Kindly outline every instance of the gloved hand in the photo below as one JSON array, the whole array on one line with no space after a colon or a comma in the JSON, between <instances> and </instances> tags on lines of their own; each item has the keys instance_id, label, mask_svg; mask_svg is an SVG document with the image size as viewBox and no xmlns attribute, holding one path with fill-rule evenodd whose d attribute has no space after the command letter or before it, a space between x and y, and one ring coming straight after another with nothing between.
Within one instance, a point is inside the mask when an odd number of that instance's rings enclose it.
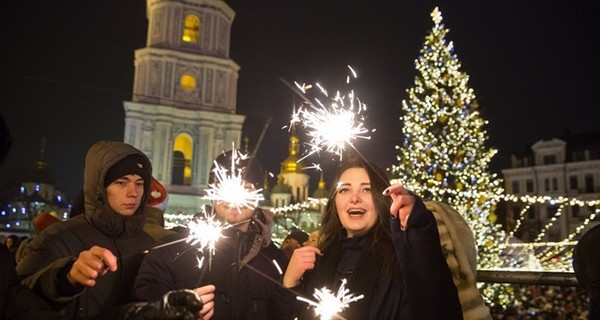
<instances>
[{"instance_id":1,"label":"gloved hand","mask_svg":"<svg viewBox=\"0 0 600 320\"><path fill-rule=\"evenodd\" d=\"M260 230L263 237L265 241L263 243L263 247L269 246L272 240L272 226L274 222L273 214L271 211L264 209L258 209L252 218L252 220L260 226Z\"/></svg>"},{"instance_id":2,"label":"gloved hand","mask_svg":"<svg viewBox=\"0 0 600 320\"><path fill-rule=\"evenodd\" d=\"M139 320L194 320L200 317L199 313L203 306L203 303L195 292L191 290L184 289L171 291L164 295L162 299L154 302L146 302L136 303L127 307L122 319Z\"/></svg>"}]
</instances>

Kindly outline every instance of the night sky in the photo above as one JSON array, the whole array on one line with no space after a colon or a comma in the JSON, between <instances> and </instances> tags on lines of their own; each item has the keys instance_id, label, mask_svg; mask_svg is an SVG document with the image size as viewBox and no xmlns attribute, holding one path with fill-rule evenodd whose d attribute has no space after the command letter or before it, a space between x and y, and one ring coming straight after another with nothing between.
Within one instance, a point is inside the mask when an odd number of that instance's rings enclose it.
<instances>
[{"instance_id":1,"label":"night sky","mask_svg":"<svg viewBox=\"0 0 600 320\"><path fill-rule=\"evenodd\" d=\"M280 80L322 84L331 91L342 87L350 64L359 75L352 87L368 108L365 126L377 129L368 142L358 141L356 145L361 154L384 167L397 163L395 146L401 144L400 106L417 73L413 66L425 37L433 25L429 13L438 5L462 68L470 77L469 86L475 90L483 117L488 120L488 146L500 150L492 162L492 172L508 166L511 152L523 150L536 141L562 135L567 129L574 133L599 129L598 92L600 25L598 1L548 0L489 1L363 0L226 0L236 12L231 39L231 58L240 65L237 112L248 116L243 132L250 137L250 148L254 148L262 130L271 117L264 139L258 150L258 157L267 170L278 172L280 162L287 156L288 132L281 128L289 122L293 104L300 98ZM9 183L40 158L41 138L46 136L45 160L49 163L57 185L73 196L81 187L84 157L89 146L99 139L123 140L124 120L123 100L131 100L134 66L134 50L145 46L147 24L144 0L81 0L39 1L19 0L0 3L0 112L10 128L13 145L0 170L0 186ZM331 157L309 157L307 163L332 163Z\"/></svg>"}]
</instances>

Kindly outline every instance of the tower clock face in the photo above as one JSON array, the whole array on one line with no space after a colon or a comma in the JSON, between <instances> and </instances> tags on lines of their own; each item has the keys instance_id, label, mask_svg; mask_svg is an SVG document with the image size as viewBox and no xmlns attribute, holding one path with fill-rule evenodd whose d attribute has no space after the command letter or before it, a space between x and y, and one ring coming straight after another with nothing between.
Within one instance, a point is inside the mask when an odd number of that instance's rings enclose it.
<instances>
[{"instance_id":1,"label":"tower clock face","mask_svg":"<svg viewBox=\"0 0 600 320\"><path fill-rule=\"evenodd\" d=\"M183 75L180 80L180 86L185 90L190 91L196 88L196 80L194 76L190 74L187 73Z\"/></svg>"}]
</instances>

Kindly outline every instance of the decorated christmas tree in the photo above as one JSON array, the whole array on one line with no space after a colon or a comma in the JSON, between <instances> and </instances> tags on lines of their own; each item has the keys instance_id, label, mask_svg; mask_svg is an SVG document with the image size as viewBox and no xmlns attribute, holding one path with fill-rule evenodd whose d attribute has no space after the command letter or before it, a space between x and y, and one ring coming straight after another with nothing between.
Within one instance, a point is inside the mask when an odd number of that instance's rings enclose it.
<instances>
[{"instance_id":1,"label":"decorated christmas tree","mask_svg":"<svg viewBox=\"0 0 600 320\"><path fill-rule=\"evenodd\" d=\"M464 216L473 231L478 252L478 269L498 268L502 266L501 251L498 244L504 241L504 235L496 221L494 210L502 194L501 179L488 171L489 164L496 151L485 146L488 137L484 127L488 122L481 117L473 89L468 86L469 76L460 69L461 65L454 51L453 43L444 39L449 31L443 26L441 12L436 8L431 14L434 24L433 28L428 34L415 64L418 74L415 78L413 87L407 89L408 99L402 101L403 146L399 146L398 164L391 168L394 177L425 199L448 203ZM509 286L484 285L481 289L490 304L505 304L511 296Z\"/></svg>"}]
</instances>

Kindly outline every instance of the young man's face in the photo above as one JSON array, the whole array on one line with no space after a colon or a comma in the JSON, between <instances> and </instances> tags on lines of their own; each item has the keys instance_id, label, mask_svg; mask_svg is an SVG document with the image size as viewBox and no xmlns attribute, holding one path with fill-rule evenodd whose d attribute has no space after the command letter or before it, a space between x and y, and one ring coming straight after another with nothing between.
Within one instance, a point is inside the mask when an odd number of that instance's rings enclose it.
<instances>
[{"instance_id":1,"label":"young man's face","mask_svg":"<svg viewBox=\"0 0 600 320\"><path fill-rule=\"evenodd\" d=\"M135 174L130 174L117 179L107 186L107 191L108 203L115 213L125 216L132 216L136 211L140 205L144 192L144 182L143 178Z\"/></svg>"},{"instance_id":2,"label":"young man's face","mask_svg":"<svg viewBox=\"0 0 600 320\"><path fill-rule=\"evenodd\" d=\"M247 225L254 212L254 208L242 207L238 208L234 206L227 202L221 201L215 201L213 204L217 216L228 223L232 224L236 224L238 226ZM254 190L254 186L251 183L245 182L246 189L251 191Z\"/></svg>"}]
</instances>

